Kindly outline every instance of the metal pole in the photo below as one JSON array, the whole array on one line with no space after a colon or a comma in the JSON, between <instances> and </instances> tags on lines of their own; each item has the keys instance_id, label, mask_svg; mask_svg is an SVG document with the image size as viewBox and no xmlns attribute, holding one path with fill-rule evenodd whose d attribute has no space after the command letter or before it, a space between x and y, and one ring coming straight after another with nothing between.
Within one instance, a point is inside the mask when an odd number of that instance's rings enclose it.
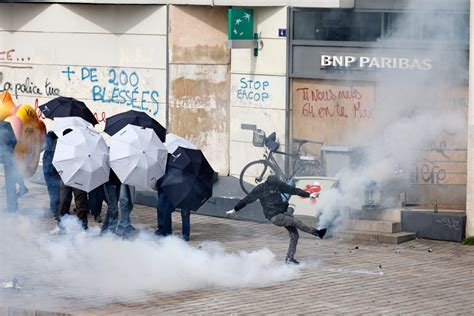
<instances>
[{"instance_id":1,"label":"metal pole","mask_svg":"<svg viewBox=\"0 0 474 316\"><path fill-rule=\"evenodd\" d=\"M170 17L169 13L170 7L169 3L166 6L166 97L165 101L166 103L165 107L166 111L166 129L168 130L170 126L169 120L170 116L169 94L170 90L169 87L170 83L169 72L170 63L169 56L169 26L170 20L169 22Z\"/></svg>"}]
</instances>

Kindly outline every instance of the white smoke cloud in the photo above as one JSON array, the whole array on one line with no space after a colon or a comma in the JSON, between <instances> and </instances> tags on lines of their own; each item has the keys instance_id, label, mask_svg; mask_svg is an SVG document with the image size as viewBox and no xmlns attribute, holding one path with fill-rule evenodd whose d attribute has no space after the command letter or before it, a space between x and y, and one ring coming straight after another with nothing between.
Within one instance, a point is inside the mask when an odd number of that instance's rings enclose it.
<instances>
[{"instance_id":1,"label":"white smoke cloud","mask_svg":"<svg viewBox=\"0 0 474 316\"><path fill-rule=\"evenodd\" d=\"M0 279L7 280L17 277L23 289L17 295L34 292L36 304L45 306L53 300L60 300L72 295L76 301L94 296L102 304L118 300L125 301L143 299L143 294L161 292L175 292L195 289L256 287L298 278L299 272L297 268L276 260L275 255L267 248L249 252L242 251L228 254L218 242L203 242L196 248L176 237L157 239L152 233L142 232L133 240L124 240L112 235L99 236L99 228L91 228L89 232L83 231L77 218L68 215L64 220L66 234L52 235L44 233L44 228L37 227L36 219L18 215L2 214L0 221L1 232L0 237ZM61 292L49 297L51 291L61 286ZM25 299L25 306L30 303ZM0 299L4 293L0 291Z\"/></svg>"},{"instance_id":2,"label":"white smoke cloud","mask_svg":"<svg viewBox=\"0 0 474 316\"><path fill-rule=\"evenodd\" d=\"M462 140L466 133L466 118L462 111L453 111L453 107L449 105L449 99L443 94L452 87L467 86L463 81L468 67L463 64L468 60L459 47L450 51L446 41L452 31L452 20L441 13L435 5L426 3L422 11L408 3L407 11L396 24L395 30L386 41L391 43L393 53L408 52L407 47L420 47L422 36L429 36L431 40L423 42L423 49L413 49L410 53L416 56L428 56L438 68L431 71L412 72L380 71L375 83L376 99L374 117L371 128L362 133L352 132L346 136L347 144L369 144L364 150L364 158L361 163L341 171L336 176L338 180L338 188L322 193L317 205L318 227L339 226L350 214L354 215L364 204L364 191L366 184L373 180L380 184L396 180L410 183L415 162L424 158L426 144L438 139ZM421 21L427 21L421 32L415 33L413 25L420 25ZM464 7L450 8L450 15L456 10L466 12ZM377 56L381 52L376 50L366 54ZM381 201L387 206L400 206L393 204L388 201Z\"/></svg>"}]
</instances>

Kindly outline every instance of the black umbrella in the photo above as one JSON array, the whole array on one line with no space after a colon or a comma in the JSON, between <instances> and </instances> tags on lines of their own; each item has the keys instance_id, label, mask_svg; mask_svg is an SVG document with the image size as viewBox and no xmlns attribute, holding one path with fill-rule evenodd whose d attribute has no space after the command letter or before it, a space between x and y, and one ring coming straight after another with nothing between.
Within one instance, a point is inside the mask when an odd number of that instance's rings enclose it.
<instances>
[{"instance_id":1,"label":"black umbrella","mask_svg":"<svg viewBox=\"0 0 474 316\"><path fill-rule=\"evenodd\" d=\"M172 205L176 208L180 208L192 210L198 210L212 195L214 171L200 150L179 147L173 154L168 156L166 174L159 180L159 190L161 190L166 194Z\"/></svg>"},{"instance_id":2,"label":"black umbrella","mask_svg":"<svg viewBox=\"0 0 474 316\"><path fill-rule=\"evenodd\" d=\"M112 136L129 124L153 129L161 141L165 143L166 133L166 129L162 125L145 113L133 110L129 110L129 111L117 114L108 118L107 118L105 127L104 132Z\"/></svg>"},{"instance_id":3,"label":"black umbrella","mask_svg":"<svg viewBox=\"0 0 474 316\"><path fill-rule=\"evenodd\" d=\"M12 154L17 142L15 135L10 123L4 121L0 121L0 163L4 163L5 159L5 155L10 155Z\"/></svg>"},{"instance_id":4,"label":"black umbrella","mask_svg":"<svg viewBox=\"0 0 474 316\"><path fill-rule=\"evenodd\" d=\"M39 106L40 109L44 115L48 118L53 119L56 117L69 117L73 116L82 118L93 125L99 124L97 120L93 114L87 107L84 102L68 97L58 97L44 104Z\"/></svg>"}]
</instances>

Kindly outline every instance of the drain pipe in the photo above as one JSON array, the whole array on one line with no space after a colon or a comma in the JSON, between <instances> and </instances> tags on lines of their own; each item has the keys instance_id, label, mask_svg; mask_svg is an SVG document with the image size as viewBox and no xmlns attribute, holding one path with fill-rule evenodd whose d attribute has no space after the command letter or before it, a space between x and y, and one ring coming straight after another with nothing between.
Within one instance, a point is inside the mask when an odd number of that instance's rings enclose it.
<instances>
[{"instance_id":1,"label":"drain pipe","mask_svg":"<svg viewBox=\"0 0 474 316\"><path fill-rule=\"evenodd\" d=\"M170 82L170 72L169 68L170 68L169 46L169 36L170 20L169 22L170 16L169 12L170 10L170 5L166 3L166 95L165 102L166 102L165 106L166 114L165 119L166 129L168 130L170 126L170 113L169 96L170 88L169 90Z\"/></svg>"}]
</instances>

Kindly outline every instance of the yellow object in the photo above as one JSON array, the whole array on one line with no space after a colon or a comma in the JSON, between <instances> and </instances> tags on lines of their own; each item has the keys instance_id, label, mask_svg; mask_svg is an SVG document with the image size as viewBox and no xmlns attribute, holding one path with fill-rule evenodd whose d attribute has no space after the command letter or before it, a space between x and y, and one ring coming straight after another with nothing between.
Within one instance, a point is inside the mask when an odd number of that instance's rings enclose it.
<instances>
[{"instance_id":1,"label":"yellow object","mask_svg":"<svg viewBox=\"0 0 474 316\"><path fill-rule=\"evenodd\" d=\"M36 112L34 108L29 105L25 104L20 106L16 112L16 116L19 117L23 124L33 125L38 126L39 122L39 119Z\"/></svg>"},{"instance_id":2,"label":"yellow object","mask_svg":"<svg viewBox=\"0 0 474 316\"><path fill-rule=\"evenodd\" d=\"M11 116L14 111L16 107L12 99L10 94L6 91L0 93L0 121L4 121L6 117Z\"/></svg>"},{"instance_id":3,"label":"yellow object","mask_svg":"<svg viewBox=\"0 0 474 316\"><path fill-rule=\"evenodd\" d=\"M11 124L17 140L17 144L15 148L15 154L17 165L24 177L31 177L35 173L38 166L40 154L43 148L46 130L43 122L38 117L34 108L29 105L25 104L17 108L15 106L12 111L12 115L5 118L3 118Z\"/></svg>"},{"instance_id":4,"label":"yellow object","mask_svg":"<svg viewBox=\"0 0 474 316\"><path fill-rule=\"evenodd\" d=\"M15 148L15 155L17 164L24 177L31 177L36 171L39 161L40 153L43 149L45 139L46 129L44 124L39 118L34 108L26 104L16 107L9 92L3 91L0 95L0 121L9 121L17 139L17 144Z\"/></svg>"}]
</instances>

